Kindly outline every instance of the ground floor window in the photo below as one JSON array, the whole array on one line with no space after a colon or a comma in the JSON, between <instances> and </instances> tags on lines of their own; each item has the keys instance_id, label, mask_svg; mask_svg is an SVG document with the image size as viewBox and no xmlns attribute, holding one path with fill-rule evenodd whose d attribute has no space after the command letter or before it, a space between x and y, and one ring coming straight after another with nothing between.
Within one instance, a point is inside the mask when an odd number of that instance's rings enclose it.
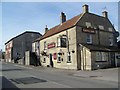
<instances>
[{"instance_id":1,"label":"ground floor window","mask_svg":"<svg viewBox=\"0 0 120 90\"><path fill-rule=\"evenodd\" d=\"M107 52L96 52L96 61L107 61L109 56Z\"/></svg>"},{"instance_id":2,"label":"ground floor window","mask_svg":"<svg viewBox=\"0 0 120 90\"><path fill-rule=\"evenodd\" d=\"M43 61L44 64L46 62L46 58L44 58Z\"/></svg>"},{"instance_id":3,"label":"ground floor window","mask_svg":"<svg viewBox=\"0 0 120 90\"><path fill-rule=\"evenodd\" d=\"M61 62L61 57L59 52L58 54L58 61L56 62Z\"/></svg>"},{"instance_id":4,"label":"ground floor window","mask_svg":"<svg viewBox=\"0 0 120 90\"><path fill-rule=\"evenodd\" d=\"M67 63L71 63L71 56L69 51L67 58L68 56Z\"/></svg>"}]
</instances>

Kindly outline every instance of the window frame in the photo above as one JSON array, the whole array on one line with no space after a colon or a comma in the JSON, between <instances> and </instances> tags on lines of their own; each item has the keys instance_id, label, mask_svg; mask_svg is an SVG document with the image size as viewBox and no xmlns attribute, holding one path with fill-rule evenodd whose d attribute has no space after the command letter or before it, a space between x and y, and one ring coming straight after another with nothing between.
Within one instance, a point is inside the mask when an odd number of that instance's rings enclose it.
<instances>
[{"instance_id":1,"label":"window frame","mask_svg":"<svg viewBox=\"0 0 120 90\"><path fill-rule=\"evenodd\" d=\"M57 47L66 48L67 46L67 38L65 37L57 37ZM65 39L66 43L65 41L66 45L64 45L66 46L62 45L62 39Z\"/></svg>"},{"instance_id":2,"label":"window frame","mask_svg":"<svg viewBox=\"0 0 120 90\"><path fill-rule=\"evenodd\" d=\"M106 52L101 52L96 52L96 60L94 61L99 62L107 62L109 58L109 54ZM98 53L99 53L99 57L98 54ZM99 58L99 59L98 60L98 58Z\"/></svg>"},{"instance_id":3,"label":"window frame","mask_svg":"<svg viewBox=\"0 0 120 90\"><path fill-rule=\"evenodd\" d=\"M92 26L91 22L85 22L86 27L89 28Z\"/></svg>"},{"instance_id":4,"label":"window frame","mask_svg":"<svg viewBox=\"0 0 120 90\"><path fill-rule=\"evenodd\" d=\"M45 40L44 45L44 50L48 49L47 48L47 42Z\"/></svg>"},{"instance_id":5,"label":"window frame","mask_svg":"<svg viewBox=\"0 0 120 90\"><path fill-rule=\"evenodd\" d=\"M87 34L86 41L87 44L92 44L93 43L92 36L91 34Z\"/></svg>"}]
</instances>

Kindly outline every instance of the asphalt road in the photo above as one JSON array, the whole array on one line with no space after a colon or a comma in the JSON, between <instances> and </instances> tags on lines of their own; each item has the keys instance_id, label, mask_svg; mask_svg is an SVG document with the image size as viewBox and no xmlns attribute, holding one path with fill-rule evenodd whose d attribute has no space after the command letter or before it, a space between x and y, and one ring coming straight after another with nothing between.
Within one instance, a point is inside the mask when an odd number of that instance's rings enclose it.
<instances>
[{"instance_id":1,"label":"asphalt road","mask_svg":"<svg viewBox=\"0 0 120 90\"><path fill-rule=\"evenodd\" d=\"M37 67L27 66L28 67L24 66L10 63L4 63L4 62L0 64L0 68L2 65L1 72L2 70L2 74L0 73L1 78L0 79L2 78L2 88L114 88L118 88L118 84L117 82L101 80L96 80L88 78L77 77L72 75L75 71L65 70L56 69L39 67L35 68ZM114 90L116 89L112 89Z\"/></svg>"}]
</instances>

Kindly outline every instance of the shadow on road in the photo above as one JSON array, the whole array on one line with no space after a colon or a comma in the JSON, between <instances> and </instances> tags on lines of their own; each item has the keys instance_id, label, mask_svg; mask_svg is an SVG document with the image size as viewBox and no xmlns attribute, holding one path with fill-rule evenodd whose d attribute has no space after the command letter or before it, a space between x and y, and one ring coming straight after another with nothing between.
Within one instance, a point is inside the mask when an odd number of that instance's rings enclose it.
<instances>
[{"instance_id":1,"label":"shadow on road","mask_svg":"<svg viewBox=\"0 0 120 90\"><path fill-rule=\"evenodd\" d=\"M15 71L22 70L24 69L3 69L0 71Z\"/></svg>"},{"instance_id":2,"label":"shadow on road","mask_svg":"<svg viewBox=\"0 0 120 90\"><path fill-rule=\"evenodd\" d=\"M0 77L2 80L2 90L21 90L18 88L6 78L3 76L1 77Z\"/></svg>"}]
</instances>

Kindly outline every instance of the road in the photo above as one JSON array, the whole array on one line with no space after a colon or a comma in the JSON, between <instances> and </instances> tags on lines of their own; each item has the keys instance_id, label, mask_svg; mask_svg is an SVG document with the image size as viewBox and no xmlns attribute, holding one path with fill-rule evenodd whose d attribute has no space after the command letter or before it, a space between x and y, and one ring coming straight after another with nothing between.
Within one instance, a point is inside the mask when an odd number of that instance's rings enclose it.
<instances>
[{"instance_id":1,"label":"road","mask_svg":"<svg viewBox=\"0 0 120 90\"><path fill-rule=\"evenodd\" d=\"M118 87L118 83L117 82L101 80L97 80L89 78L86 78L78 77L71 75L76 71L74 70L63 70L51 68L37 67L27 66L19 65L11 63L0 62L2 64L0 64L2 68L1 67L2 74L0 73L1 78L0 79L2 78L2 88L116 88Z\"/></svg>"}]
</instances>

